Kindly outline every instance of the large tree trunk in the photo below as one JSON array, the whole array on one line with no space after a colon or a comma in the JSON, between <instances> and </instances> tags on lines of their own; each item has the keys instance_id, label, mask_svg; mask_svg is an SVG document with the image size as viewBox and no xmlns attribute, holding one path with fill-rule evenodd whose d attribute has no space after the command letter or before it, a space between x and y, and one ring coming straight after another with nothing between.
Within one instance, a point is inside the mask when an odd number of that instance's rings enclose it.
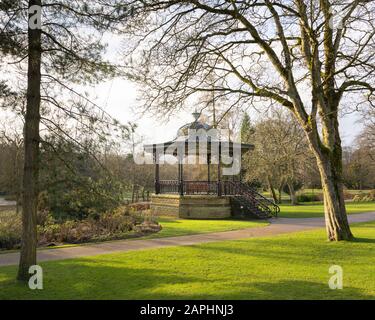
<instances>
[{"instance_id":1,"label":"large tree trunk","mask_svg":"<svg viewBox=\"0 0 375 320\"><path fill-rule=\"evenodd\" d=\"M22 221L23 225L21 251L18 275L18 280L27 281L29 277L29 267L36 264L37 230L37 211L38 189L39 161L39 147L40 139L39 134L40 112L40 103L41 99L40 95L41 77L41 30L37 29L33 30L29 28L28 33L28 77L27 100L24 134L24 143L25 151L24 166L23 189L22 214ZM41 6L41 0L29 0L29 7L36 5Z\"/></svg>"},{"instance_id":2,"label":"large tree trunk","mask_svg":"<svg viewBox=\"0 0 375 320\"><path fill-rule=\"evenodd\" d=\"M336 166L337 161L338 159L333 160L328 157L323 157L323 159L318 159L318 167L320 172L323 191L326 227L328 239L331 241L350 240L353 238L348 221L347 216L344 199L341 169Z\"/></svg>"},{"instance_id":3,"label":"large tree trunk","mask_svg":"<svg viewBox=\"0 0 375 320\"><path fill-rule=\"evenodd\" d=\"M353 239L347 217L344 198L343 187L342 152L341 141L339 131L339 125L337 117L337 113L331 113L330 117L323 117L322 125L323 141L320 141L316 130L307 130L307 135L316 158L318 168L320 173L324 199L325 218L328 240L332 241L349 240Z\"/></svg>"}]
</instances>

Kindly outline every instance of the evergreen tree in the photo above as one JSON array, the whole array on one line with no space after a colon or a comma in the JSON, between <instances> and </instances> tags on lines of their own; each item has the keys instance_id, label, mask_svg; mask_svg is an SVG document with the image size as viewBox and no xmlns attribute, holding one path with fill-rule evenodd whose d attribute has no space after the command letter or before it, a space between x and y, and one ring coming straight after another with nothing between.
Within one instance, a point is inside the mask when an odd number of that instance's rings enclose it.
<instances>
[{"instance_id":1,"label":"evergreen tree","mask_svg":"<svg viewBox=\"0 0 375 320\"><path fill-rule=\"evenodd\" d=\"M18 279L25 281L29 276L28 271L30 266L36 264L37 227L36 222L37 202L39 190L40 150L41 137L40 132L41 124L49 130L67 139L72 138L65 134L61 125L69 119L74 119L86 130L96 130L96 123L106 123L107 127L118 126L102 111L93 113L92 103L88 98L75 90L75 85L95 83L116 75L116 68L103 58L106 47L102 40L104 31L114 31L119 21L128 15L128 7L119 8L120 0L83 0L79 1L63 0L2 0L0 4L0 20L1 40L0 53L2 57L13 58L12 65L21 71L20 92L24 91L25 111L24 144L23 201L22 199L23 224L22 243ZM80 99L80 103L74 105L65 103L73 96Z\"/></svg>"},{"instance_id":2,"label":"evergreen tree","mask_svg":"<svg viewBox=\"0 0 375 320\"><path fill-rule=\"evenodd\" d=\"M250 117L249 116L247 112L245 112L241 123L241 127L240 131L241 135L241 141L244 143L251 143L251 137L255 132L255 130L251 123Z\"/></svg>"}]
</instances>

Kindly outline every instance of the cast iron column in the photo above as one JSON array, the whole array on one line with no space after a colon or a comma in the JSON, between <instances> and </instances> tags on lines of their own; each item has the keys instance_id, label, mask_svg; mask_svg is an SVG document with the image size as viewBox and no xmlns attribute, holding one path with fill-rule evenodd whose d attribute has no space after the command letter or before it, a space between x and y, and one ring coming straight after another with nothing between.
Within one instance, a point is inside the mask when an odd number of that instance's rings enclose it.
<instances>
[{"instance_id":1,"label":"cast iron column","mask_svg":"<svg viewBox=\"0 0 375 320\"><path fill-rule=\"evenodd\" d=\"M207 179L208 183L207 194L211 193L210 192L210 169L211 159L211 155L209 154L207 154L207 174L208 172Z\"/></svg>"},{"instance_id":2,"label":"cast iron column","mask_svg":"<svg viewBox=\"0 0 375 320\"><path fill-rule=\"evenodd\" d=\"M183 169L183 162L185 150L185 142L184 144L180 143L177 147L177 151L178 167L178 179L179 183L178 184L178 190L180 195L183 196L184 192L184 188Z\"/></svg>"},{"instance_id":3,"label":"cast iron column","mask_svg":"<svg viewBox=\"0 0 375 320\"><path fill-rule=\"evenodd\" d=\"M160 177L159 162L159 158L157 154L156 153L156 147L154 147L153 150L153 156L155 164L155 194L160 194Z\"/></svg>"},{"instance_id":4,"label":"cast iron column","mask_svg":"<svg viewBox=\"0 0 375 320\"><path fill-rule=\"evenodd\" d=\"M220 196L222 195L222 191L221 178L221 142L219 142L219 155L218 168L218 172L217 189L217 195Z\"/></svg>"}]
</instances>

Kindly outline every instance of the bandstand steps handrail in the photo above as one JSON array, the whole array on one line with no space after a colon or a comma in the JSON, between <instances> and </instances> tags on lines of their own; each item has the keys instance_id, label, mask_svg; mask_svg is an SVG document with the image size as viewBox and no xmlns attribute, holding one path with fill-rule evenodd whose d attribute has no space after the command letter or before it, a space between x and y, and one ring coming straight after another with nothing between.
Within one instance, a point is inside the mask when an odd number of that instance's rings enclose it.
<instances>
[{"instance_id":1,"label":"bandstand steps handrail","mask_svg":"<svg viewBox=\"0 0 375 320\"><path fill-rule=\"evenodd\" d=\"M254 214L262 218L268 217L268 218L273 216L277 217L280 211L280 207L272 201L262 195L253 188L246 184L242 182L236 181L226 181L226 184L228 184L232 187L231 193L237 194L237 195L241 196L243 201L246 201L252 210Z\"/></svg>"}]
</instances>

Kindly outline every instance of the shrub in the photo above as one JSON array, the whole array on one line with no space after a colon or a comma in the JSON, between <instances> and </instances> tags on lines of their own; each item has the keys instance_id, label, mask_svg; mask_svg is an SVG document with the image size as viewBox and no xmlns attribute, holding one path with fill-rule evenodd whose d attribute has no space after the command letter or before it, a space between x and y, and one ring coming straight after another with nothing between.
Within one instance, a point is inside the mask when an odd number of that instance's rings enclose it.
<instances>
[{"instance_id":1,"label":"shrub","mask_svg":"<svg viewBox=\"0 0 375 320\"><path fill-rule=\"evenodd\" d=\"M367 195L366 195L362 197L362 201L365 202L371 202L372 201L371 197L370 197Z\"/></svg>"},{"instance_id":2,"label":"shrub","mask_svg":"<svg viewBox=\"0 0 375 320\"><path fill-rule=\"evenodd\" d=\"M8 211L10 212L1 212L0 217L0 250L9 249L20 248L21 239L22 227L21 215L17 214L14 212Z\"/></svg>"},{"instance_id":3,"label":"shrub","mask_svg":"<svg viewBox=\"0 0 375 320\"><path fill-rule=\"evenodd\" d=\"M128 208L135 211L142 211L150 209L150 203L136 203L128 205Z\"/></svg>"},{"instance_id":4,"label":"shrub","mask_svg":"<svg viewBox=\"0 0 375 320\"><path fill-rule=\"evenodd\" d=\"M297 196L298 203L299 202L310 202L321 201L321 196L320 196L316 194L301 194Z\"/></svg>"},{"instance_id":5,"label":"shrub","mask_svg":"<svg viewBox=\"0 0 375 320\"><path fill-rule=\"evenodd\" d=\"M58 222L53 218L51 214L44 210L38 212L38 245L54 245L60 243L81 243L93 241L97 241L121 239L133 232L142 234L159 231L161 229L160 225L151 218L147 211L141 212L130 211L128 207L121 207L98 216L88 218L84 220L69 220L62 222ZM22 226L21 217L13 212L2 212L0 215L0 249L14 249L20 247Z\"/></svg>"},{"instance_id":6,"label":"shrub","mask_svg":"<svg viewBox=\"0 0 375 320\"><path fill-rule=\"evenodd\" d=\"M38 244L41 245L51 244L51 243L56 241L57 242L61 227L61 225L59 224L52 223L44 226L38 226Z\"/></svg>"},{"instance_id":7,"label":"shrub","mask_svg":"<svg viewBox=\"0 0 375 320\"><path fill-rule=\"evenodd\" d=\"M16 195L8 195L6 196L5 196L4 200L9 201L16 201L17 199Z\"/></svg>"},{"instance_id":8,"label":"shrub","mask_svg":"<svg viewBox=\"0 0 375 320\"><path fill-rule=\"evenodd\" d=\"M101 215L88 218L84 220L69 220L59 224L52 222L54 220L48 219L49 223L40 228L39 237L39 243L44 245L54 243L80 243L94 241L117 239L124 238L125 235L132 231L143 233L152 232L156 232L160 230L160 226L154 221L147 221L147 226L143 224L146 218L144 214L136 212L132 213L125 207L120 207L112 212L107 212Z\"/></svg>"},{"instance_id":9,"label":"shrub","mask_svg":"<svg viewBox=\"0 0 375 320\"><path fill-rule=\"evenodd\" d=\"M53 223L54 220L52 216L49 212L48 210L44 209L45 210L38 211L37 214L37 223L40 227L41 226L47 225Z\"/></svg>"},{"instance_id":10,"label":"shrub","mask_svg":"<svg viewBox=\"0 0 375 320\"><path fill-rule=\"evenodd\" d=\"M344 190L344 199L347 200L352 200L354 199L354 195L351 193Z\"/></svg>"},{"instance_id":11,"label":"shrub","mask_svg":"<svg viewBox=\"0 0 375 320\"><path fill-rule=\"evenodd\" d=\"M358 194L353 197L353 201L356 202L360 202L360 201L364 202L368 202L375 201L375 190L371 190L370 192L366 194L362 193Z\"/></svg>"},{"instance_id":12,"label":"shrub","mask_svg":"<svg viewBox=\"0 0 375 320\"><path fill-rule=\"evenodd\" d=\"M130 216L126 215L123 213L116 211L118 212L110 213L106 213L101 216L98 223L100 228L107 231L111 233L119 233L128 232L132 230L135 223L135 219Z\"/></svg>"},{"instance_id":13,"label":"shrub","mask_svg":"<svg viewBox=\"0 0 375 320\"><path fill-rule=\"evenodd\" d=\"M53 216L57 219L63 220L68 219L74 219L84 220L91 216L96 215L97 217L107 210L113 210L122 203L121 185L104 179L94 180L90 178L81 179L83 180L79 183L67 186L62 184L48 190L48 205Z\"/></svg>"},{"instance_id":14,"label":"shrub","mask_svg":"<svg viewBox=\"0 0 375 320\"><path fill-rule=\"evenodd\" d=\"M56 239L58 242L75 243L79 243L86 242L96 234L96 228L91 228L92 224L88 221L66 221L60 225L60 229Z\"/></svg>"},{"instance_id":15,"label":"shrub","mask_svg":"<svg viewBox=\"0 0 375 320\"><path fill-rule=\"evenodd\" d=\"M140 233L148 233L157 232L161 230L162 229L161 225L153 223L154 222L148 221L146 221L141 224L135 226L135 231L139 232Z\"/></svg>"}]
</instances>

